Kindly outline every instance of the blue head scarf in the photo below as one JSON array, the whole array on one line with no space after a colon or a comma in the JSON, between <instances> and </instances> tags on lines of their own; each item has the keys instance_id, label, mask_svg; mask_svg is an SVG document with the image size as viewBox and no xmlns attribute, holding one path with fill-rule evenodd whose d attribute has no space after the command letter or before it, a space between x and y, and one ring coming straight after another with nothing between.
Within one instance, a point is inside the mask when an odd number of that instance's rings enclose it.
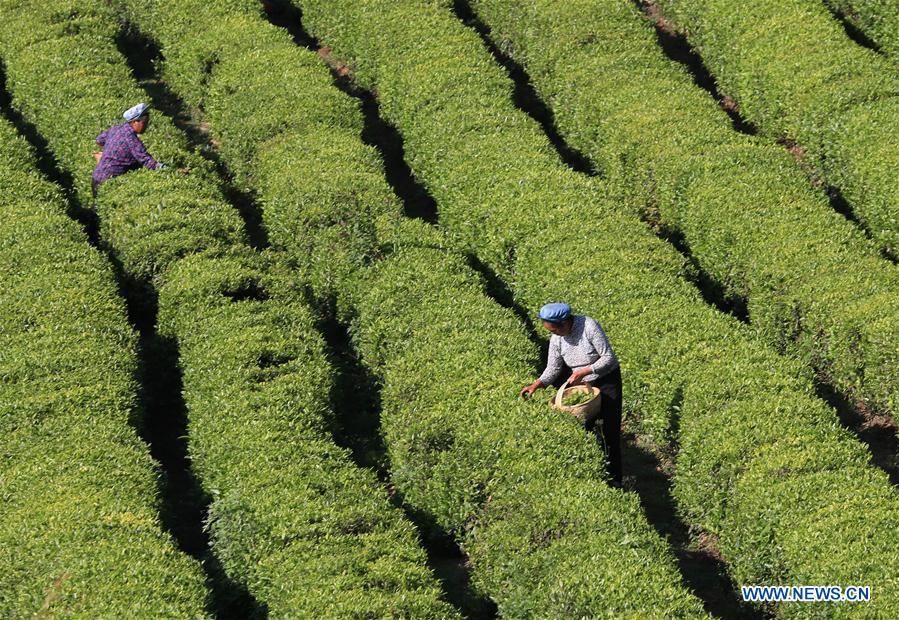
<instances>
[{"instance_id":1,"label":"blue head scarf","mask_svg":"<svg viewBox=\"0 0 899 620\"><path fill-rule=\"evenodd\" d=\"M551 323L560 323L571 316L571 307L565 303L550 303L545 305L540 309L539 316L540 319Z\"/></svg>"},{"instance_id":2,"label":"blue head scarf","mask_svg":"<svg viewBox=\"0 0 899 620\"><path fill-rule=\"evenodd\" d=\"M148 111L148 106L144 103L140 103L124 111L123 116L127 122L131 122L138 119Z\"/></svg>"}]
</instances>

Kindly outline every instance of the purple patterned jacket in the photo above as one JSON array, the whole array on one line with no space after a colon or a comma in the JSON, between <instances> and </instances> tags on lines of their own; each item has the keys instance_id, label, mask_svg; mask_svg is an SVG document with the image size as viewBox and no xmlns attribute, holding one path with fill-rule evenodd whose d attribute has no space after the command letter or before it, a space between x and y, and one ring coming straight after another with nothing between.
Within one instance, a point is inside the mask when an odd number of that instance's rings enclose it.
<instances>
[{"instance_id":1,"label":"purple patterned jacket","mask_svg":"<svg viewBox=\"0 0 899 620\"><path fill-rule=\"evenodd\" d=\"M96 138L96 143L104 148L102 156L92 175L93 180L98 184L129 171L143 166L149 169L158 169L161 165L150 156L142 142L128 122L111 127Z\"/></svg>"}]
</instances>

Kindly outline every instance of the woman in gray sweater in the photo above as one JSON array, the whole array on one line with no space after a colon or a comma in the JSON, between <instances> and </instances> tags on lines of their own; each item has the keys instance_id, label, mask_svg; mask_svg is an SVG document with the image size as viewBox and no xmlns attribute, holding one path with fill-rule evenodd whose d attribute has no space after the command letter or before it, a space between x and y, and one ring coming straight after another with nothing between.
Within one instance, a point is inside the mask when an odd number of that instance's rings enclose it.
<instances>
[{"instance_id":1,"label":"woman in gray sweater","mask_svg":"<svg viewBox=\"0 0 899 620\"><path fill-rule=\"evenodd\" d=\"M539 316L544 326L551 334L547 366L539 378L520 392L521 396L528 396L541 387L553 385L558 387L567 379L570 386L584 382L601 390L601 414L592 424L603 442L608 460L608 470L613 486L620 487L622 478L621 451L622 384L619 363L600 325L591 317L571 314L570 305L562 303L552 303L542 306Z\"/></svg>"}]
</instances>

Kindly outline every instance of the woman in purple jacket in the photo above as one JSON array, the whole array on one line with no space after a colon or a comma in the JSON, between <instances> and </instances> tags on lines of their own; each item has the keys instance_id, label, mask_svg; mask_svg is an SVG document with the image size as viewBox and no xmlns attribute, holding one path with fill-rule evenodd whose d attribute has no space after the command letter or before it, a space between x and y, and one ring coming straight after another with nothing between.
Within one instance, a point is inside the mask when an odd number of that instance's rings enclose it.
<instances>
[{"instance_id":1,"label":"woman in purple jacket","mask_svg":"<svg viewBox=\"0 0 899 620\"><path fill-rule=\"evenodd\" d=\"M114 126L100 134L96 139L96 143L103 148L102 153L95 153L98 163L92 175L92 197L96 200L97 188L104 182L128 171L142 167L155 170L167 167L153 159L138 136L146 130L149 125L149 109L146 104L140 103L124 112L125 123Z\"/></svg>"}]
</instances>

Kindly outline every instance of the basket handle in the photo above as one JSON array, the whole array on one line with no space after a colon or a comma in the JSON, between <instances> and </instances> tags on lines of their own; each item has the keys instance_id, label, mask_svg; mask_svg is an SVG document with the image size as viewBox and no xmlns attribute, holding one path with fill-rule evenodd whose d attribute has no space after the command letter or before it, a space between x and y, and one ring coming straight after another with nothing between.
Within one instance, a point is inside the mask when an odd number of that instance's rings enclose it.
<instances>
[{"instance_id":1,"label":"basket handle","mask_svg":"<svg viewBox=\"0 0 899 620\"><path fill-rule=\"evenodd\" d=\"M563 406L562 402L563 400L563 394L565 390L568 386L569 382L567 379L565 382L558 390L555 397L555 406L561 409Z\"/></svg>"}]
</instances>

